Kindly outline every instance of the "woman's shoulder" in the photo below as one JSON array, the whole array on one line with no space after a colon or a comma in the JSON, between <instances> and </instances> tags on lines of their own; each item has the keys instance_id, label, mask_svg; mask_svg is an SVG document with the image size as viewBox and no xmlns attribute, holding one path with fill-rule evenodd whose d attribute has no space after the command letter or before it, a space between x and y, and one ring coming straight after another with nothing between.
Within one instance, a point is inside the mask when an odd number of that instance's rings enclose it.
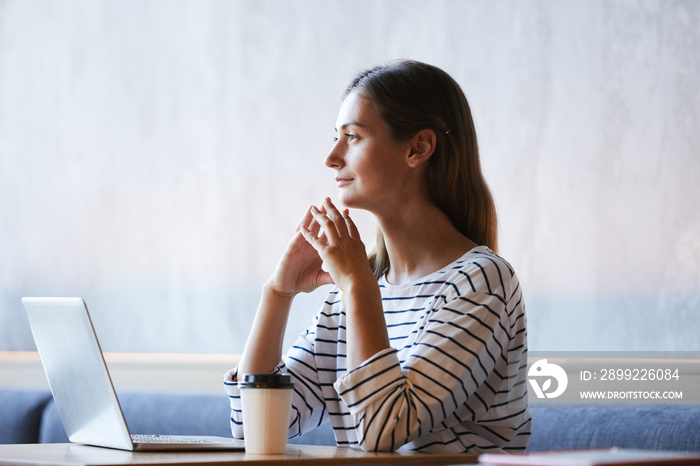
<instances>
[{"instance_id":1,"label":"woman's shoulder","mask_svg":"<svg viewBox=\"0 0 700 466\"><path fill-rule=\"evenodd\" d=\"M507 260L494 252L488 247L483 245L475 247L464 254L464 255L454 262L454 265L464 268L475 267L484 267L488 268L495 267L507 271L510 276L515 274L513 268Z\"/></svg>"},{"instance_id":2,"label":"woman's shoulder","mask_svg":"<svg viewBox=\"0 0 700 466\"><path fill-rule=\"evenodd\" d=\"M477 246L466 253L444 270L444 276L452 282L462 284L467 293L483 293L500 297L506 302L518 285L518 278L513 268L508 261L485 246Z\"/></svg>"}]
</instances>

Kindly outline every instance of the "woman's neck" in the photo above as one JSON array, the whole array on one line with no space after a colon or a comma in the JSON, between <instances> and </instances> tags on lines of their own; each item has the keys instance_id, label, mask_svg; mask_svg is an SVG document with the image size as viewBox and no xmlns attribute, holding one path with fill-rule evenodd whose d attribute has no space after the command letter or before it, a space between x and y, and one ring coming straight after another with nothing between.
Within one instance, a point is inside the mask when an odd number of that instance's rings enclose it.
<instances>
[{"instance_id":1,"label":"woman's neck","mask_svg":"<svg viewBox=\"0 0 700 466\"><path fill-rule=\"evenodd\" d=\"M383 215L377 215L377 220L383 234L390 263L386 278L390 284L405 284L419 279L444 267L460 257L477 245L458 231L444 213L433 204L426 201L403 206L403 208Z\"/></svg>"}]
</instances>

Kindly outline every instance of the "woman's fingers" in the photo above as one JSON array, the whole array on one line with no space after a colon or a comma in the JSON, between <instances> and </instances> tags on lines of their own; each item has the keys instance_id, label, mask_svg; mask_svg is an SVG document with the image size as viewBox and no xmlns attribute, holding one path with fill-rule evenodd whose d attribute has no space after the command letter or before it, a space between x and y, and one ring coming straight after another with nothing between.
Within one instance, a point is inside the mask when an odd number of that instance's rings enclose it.
<instances>
[{"instance_id":1,"label":"woman's fingers","mask_svg":"<svg viewBox=\"0 0 700 466\"><path fill-rule=\"evenodd\" d=\"M313 238L314 242L309 241L317 249L323 243L334 242L341 238L352 238L359 239L359 232L356 226L350 217L347 208L341 213L329 198L325 198L320 208L313 206L310 207L299 228L303 227L306 231L305 238Z\"/></svg>"},{"instance_id":2,"label":"woman's fingers","mask_svg":"<svg viewBox=\"0 0 700 466\"><path fill-rule=\"evenodd\" d=\"M297 226L295 230L298 233L303 225L315 236L318 236L320 231L321 231L321 227L314 217L312 210L312 208L309 208Z\"/></svg>"},{"instance_id":3,"label":"woman's fingers","mask_svg":"<svg viewBox=\"0 0 700 466\"><path fill-rule=\"evenodd\" d=\"M329 197L325 197L323 205L327 213L328 218L332 220L338 233L340 237L344 237L348 236L348 231L346 223L342 215L334 205Z\"/></svg>"},{"instance_id":4,"label":"woman's fingers","mask_svg":"<svg viewBox=\"0 0 700 466\"><path fill-rule=\"evenodd\" d=\"M314 206L312 206L311 211L314 217L314 220L320 225L322 230L327 238L332 241L338 238L338 232L333 221L328 217L327 213L323 212Z\"/></svg>"},{"instance_id":5,"label":"woman's fingers","mask_svg":"<svg viewBox=\"0 0 700 466\"><path fill-rule=\"evenodd\" d=\"M310 209L307 209L307 210L295 229L295 231L299 231L302 225L306 225L308 227L311 223L313 220L313 216Z\"/></svg>"},{"instance_id":6,"label":"woman's fingers","mask_svg":"<svg viewBox=\"0 0 700 466\"><path fill-rule=\"evenodd\" d=\"M315 249L318 251L325 243L325 238L322 238L313 233L306 225L300 225L300 231L305 240Z\"/></svg>"},{"instance_id":7,"label":"woman's fingers","mask_svg":"<svg viewBox=\"0 0 700 466\"><path fill-rule=\"evenodd\" d=\"M360 236L359 231L354 223L354 221L350 218L348 209L345 209L342 213L348 231L351 237L356 238L360 238Z\"/></svg>"}]
</instances>

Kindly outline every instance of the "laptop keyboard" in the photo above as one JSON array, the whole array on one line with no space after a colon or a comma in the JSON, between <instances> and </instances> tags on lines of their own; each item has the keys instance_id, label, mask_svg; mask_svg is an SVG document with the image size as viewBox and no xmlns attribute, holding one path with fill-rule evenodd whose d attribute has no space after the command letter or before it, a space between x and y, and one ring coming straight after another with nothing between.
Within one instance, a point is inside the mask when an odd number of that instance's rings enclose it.
<instances>
[{"instance_id":1,"label":"laptop keyboard","mask_svg":"<svg viewBox=\"0 0 700 466\"><path fill-rule=\"evenodd\" d=\"M153 434L155 435L137 434L131 436L133 443L190 443L188 444L197 443L211 443L211 441L204 439L199 439L193 438Z\"/></svg>"}]
</instances>

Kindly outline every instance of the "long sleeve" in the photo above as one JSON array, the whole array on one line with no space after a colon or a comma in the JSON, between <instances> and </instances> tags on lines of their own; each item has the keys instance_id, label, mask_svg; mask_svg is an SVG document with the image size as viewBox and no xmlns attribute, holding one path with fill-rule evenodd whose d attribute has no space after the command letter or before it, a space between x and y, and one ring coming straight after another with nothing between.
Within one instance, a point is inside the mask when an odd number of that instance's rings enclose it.
<instances>
[{"instance_id":1,"label":"long sleeve","mask_svg":"<svg viewBox=\"0 0 700 466\"><path fill-rule=\"evenodd\" d=\"M511 321L503 297L471 292L464 296L458 296L439 307L434 307L404 361L399 361L398 351L392 348L382 351L351 372L340 377L334 386L354 417L360 447L368 450L392 451L429 433L481 417L491 408L499 389L515 378L520 357L520 352L514 360L508 350L514 337ZM482 449L491 445L474 445Z\"/></svg>"},{"instance_id":2,"label":"long sleeve","mask_svg":"<svg viewBox=\"0 0 700 466\"><path fill-rule=\"evenodd\" d=\"M292 404L293 418L290 427L290 438L300 435L313 429L328 420L325 397L318 376L320 369L317 365L314 343L308 338L314 335L314 326L299 337L288 353L286 360L286 372L292 376L295 386Z\"/></svg>"},{"instance_id":3,"label":"long sleeve","mask_svg":"<svg viewBox=\"0 0 700 466\"><path fill-rule=\"evenodd\" d=\"M292 438L309 431L328 420L328 414L325 397L319 381L319 373L329 369L317 366L317 357L315 349L315 339L319 317L317 314L313 325L300 335L286 356L284 360L279 363L272 373L289 373L294 383L294 390L292 400L292 409L289 426L289 437ZM236 381L237 367L224 375L224 383L225 389L230 399L231 413L231 427L234 438L243 438L243 425L240 394ZM324 309L334 304L338 292L331 292L319 315L324 315ZM335 374L335 368L331 371Z\"/></svg>"}]
</instances>

